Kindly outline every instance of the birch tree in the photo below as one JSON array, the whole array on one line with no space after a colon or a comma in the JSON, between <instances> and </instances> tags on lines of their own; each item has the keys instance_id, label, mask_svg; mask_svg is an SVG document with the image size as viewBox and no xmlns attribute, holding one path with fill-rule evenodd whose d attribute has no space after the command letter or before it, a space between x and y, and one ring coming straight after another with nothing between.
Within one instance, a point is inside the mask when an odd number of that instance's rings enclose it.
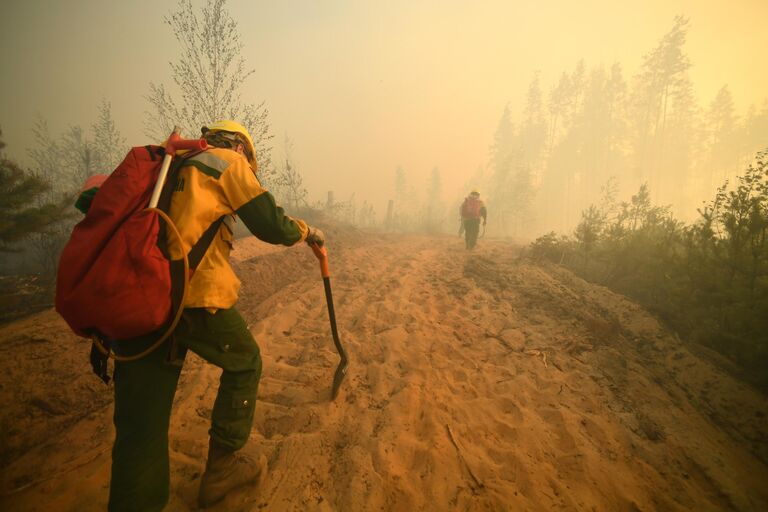
<instances>
[{"instance_id":1,"label":"birch tree","mask_svg":"<svg viewBox=\"0 0 768 512\"><path fill-rule=\"evenodd\" d=\"M253 139L261 178L268 178L271 173L271 139L268 112L264 102L254 103L244 97L244 86L248 78L255 74L255 69L248 66L242 54L244 47L237 24L228 11L225 0L207 0L205 7L198 11L193 7L191 0L180 0L177 9L163 19L171 29L180 47L169 63L173 85L169 87L162 83L150 83L150 91L146 98L151 107L144 125L146 134L159 140L167 136L175 125L181 126L186 136L197 136L202 126L221 119L230 119L238 121L246 127Z\"/></svg>"}]
</instances>

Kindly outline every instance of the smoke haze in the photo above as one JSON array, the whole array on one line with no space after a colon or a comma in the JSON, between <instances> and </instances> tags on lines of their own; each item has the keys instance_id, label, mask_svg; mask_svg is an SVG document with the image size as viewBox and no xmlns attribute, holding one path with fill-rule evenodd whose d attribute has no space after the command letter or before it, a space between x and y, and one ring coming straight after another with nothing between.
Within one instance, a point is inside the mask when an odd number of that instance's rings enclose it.
<instances>
[{"instance_id":1,"label":"smoke haze","mask_svg":"<svg viewBox=\"0 0 768 512\"><path fill-rule=\"evenodd\" d=\"M443 199L452 205L466 193L465 187L479 168L488 169L493 138L506 104L515 127L522 121L530 82L538 76L545 114L551 92L563 72L571 73L582 59L587 77L594 69L619 63L629 91L646 55L672 27L676 14L690 18L684 50L691 63L689 76L696 107L706 110L726 83L738 117L745 117L751 104L761 109L768 86L768 71L754 57L757 51L768 47L768 35L759 25L768 15L768 4L755 0L736 3L655 1L631 5L614 2L427 2L227 2L228 9L237 20L244 44L243 57L257 72L243 83L244 98L269 108L274 161L282 158L285 133L293 142L292 157L313 200L322 200L329 189L340 199L371 200L381 221L387 202L395 194L395 170L401 165L411 188L424 194L434 167L441 173ZM149 81L170 83L168 64L179 49L163 17L176 7L176 2L137 1L128 3L31 1L4 6L0 44L2 57L0 121L9 154L25 163L26 152L34 143L31 131L36 114L47 120L54 135L72 125L91 126L101 98L111 102L116 125L130 146L149 142L143 132ZM538 229L559 228L573 222L573 211L564 222L539 216ZM711 192L702 197L676 198L678 210L692 210Z\"/></svg>"}]
</instances>

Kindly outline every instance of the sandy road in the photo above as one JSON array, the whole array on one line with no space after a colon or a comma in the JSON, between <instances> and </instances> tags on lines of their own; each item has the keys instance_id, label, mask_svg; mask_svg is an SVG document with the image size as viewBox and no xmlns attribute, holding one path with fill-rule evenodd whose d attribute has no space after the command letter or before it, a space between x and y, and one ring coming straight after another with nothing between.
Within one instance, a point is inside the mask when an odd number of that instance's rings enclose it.
<instances>
[{"instance_id":1,"label":"sandy road","mask_svg":"<svg viewBox=\"0 0 768 512\"><path fill-rule=\"evenodd\" d=\"M760 418L767 411L765 398L690 351L638 306L604 289L590 285L562 270L522 261L509 243L486 240L470 257L455 238L383 237L355 234L342 236L331 250L332 281L341 336L351 358L350 369L337 402L329 402L331 379L338 359L332 345L317 265L309 251L297 249L268 253L240 242L237 267L244 284L239 306L261 347L265 365L251 444L267 454L271 471L261 487L233 495L215 510L757 510L768 508L766 428ZM4 489L36 482L30 471L48 460L43 472L67 472L2 499L16 510L103 510L109 469L110 407L102 407L63 429L54 439L45 439L5 468ZM182 376L171 426L172 496L169 510L193 510L207 442L206 433L219 372L190 356ZM63 328L52 315L42 317L52 336Z\"/></svg>"}]
</instances>

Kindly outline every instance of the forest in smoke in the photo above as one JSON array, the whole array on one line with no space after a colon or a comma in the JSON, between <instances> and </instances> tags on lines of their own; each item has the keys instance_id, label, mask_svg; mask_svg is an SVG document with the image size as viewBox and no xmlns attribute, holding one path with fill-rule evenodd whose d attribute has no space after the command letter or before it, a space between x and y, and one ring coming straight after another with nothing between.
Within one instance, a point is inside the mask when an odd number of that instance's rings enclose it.
<instances>
[{"instance_id":1,"label":"forest in smoke","mask_svg":"<svg viewBox=\"0 0 768 512\"><path fill-rule=\"evenodd\" d=\"M579 59L553 83L543 83L540 72L534 72L519 114L508 105L502 111L485 160L465 176L463 189L448 188L442 169L393 169L389 190L357 190L350 196L334 195L334 176L328 176L328 190L308 190L304 183L304 167L293 159L294 144L286 133L278 156L266 103L242 100L243 85L256 71L247 65L237 25L231 17L211 14L226 13L226 3L214 2L196 16L191 2L181 1L178 10L165 18L177 41L181 58L171 66L171 83L149 83L144 131L150 141L162 140L174 119L191 135L212 118L241 118L256 140L260 178L289 210L309 207L327 210L334 218L361 227L377 227L400 232L454 233L458 226L458 205L470 188L479 188L489 209L488 235L530 240L549 230L568 232L577 225L581 211L607 194L627 196L646 184L653 203L670 206L672 214L684 221L694 221L698 210L725 181L738 175L765 145L768 132L768 102L739 109L727 85L728 76L714 98L701 100L695 96L689 70L694 64L686 54L686 35L693 28L686 17L677 16L668 32L650 43L638 69L627 70L619 61L608 66ZM126 141L114 120L109 99L102 99L91 129L73 125L60 134L51 133L44 115L39 115L33 129L34 146L25 150L30 172L50 184L37 201L54 202L76 190L86 176L114 168L133 141ZM35 260L50 273L50 246ZM201 50L215 39L216 55ZM189 36L204 29L208 42Z\"/></svg>"},{"instance_id":2,"label":"forest in smoke","mask_svg":"<svg viewBox=\"0 0 768 512\"><path fill-rule=\"evenodd\" d=\"M768 103L751 107L741 116L726 83L708 103L695 98L689 72L693 64L684 51L690 20L677 16L671 29L643 57L641 68L628 74L620 63L590 66L582 59L571 70L563 71L556 84L543 84L536 72L528 88L524 111L517 117L505 106L490 144L488 159L467 182L466 189L476 187L484 191L491 218L487 231L492 235L531 238L547 230L567 231L576 227L581 211L607 193L626 196L645 184L654 203L671 206L671 212L684 221L696 219L697 211L726 180L735 178L768 143ZM434 184L441 180L436 169L427 187L418 186L429 191L419 202L409 198L398 209L405 226L434 226ZM403 197L405 173L399 168L395 180L395 197ZM459 198L452 198L448 218L453 221ZM419 208L408 208L407 204L421 204Z\"/></svg>"}]
</instances>

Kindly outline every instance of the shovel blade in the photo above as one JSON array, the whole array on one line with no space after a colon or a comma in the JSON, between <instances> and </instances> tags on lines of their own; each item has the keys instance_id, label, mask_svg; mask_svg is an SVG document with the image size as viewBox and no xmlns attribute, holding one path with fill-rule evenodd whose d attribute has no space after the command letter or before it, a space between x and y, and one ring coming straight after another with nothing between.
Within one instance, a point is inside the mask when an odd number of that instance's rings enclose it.
<instances>
[{"instance_id":1,"label":"shovel blade","mask_svg":"<svg viewBox=\"0 0 768 512\"><path fill-rule=\"evenodd\" d=\"M336 399L340 388L348 369L348 364L346 360L341 361L336 370L334 375L332 388L331 399L332 401Z\"/></svg>"}]
</instances>

